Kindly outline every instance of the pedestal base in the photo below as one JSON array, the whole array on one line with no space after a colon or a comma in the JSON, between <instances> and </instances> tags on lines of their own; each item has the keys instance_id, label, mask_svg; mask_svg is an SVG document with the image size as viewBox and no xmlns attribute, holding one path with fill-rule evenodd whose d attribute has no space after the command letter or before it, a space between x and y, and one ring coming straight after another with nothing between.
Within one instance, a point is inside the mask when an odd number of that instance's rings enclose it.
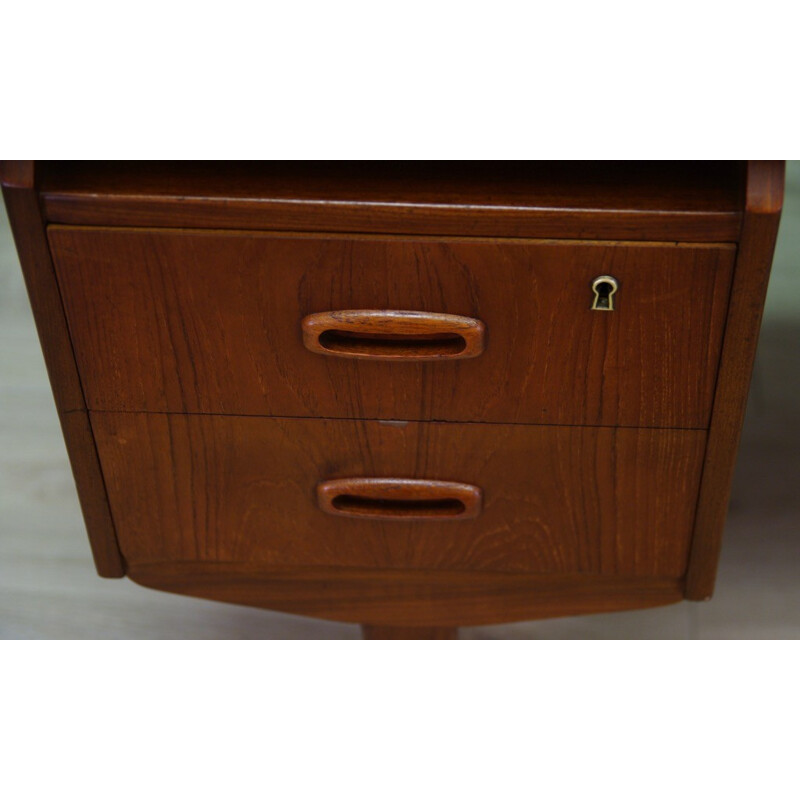
<instances>
[{"instance_id":1,"label":"pedestal base","mask_svg":"<svg viewBox=\"0 0 800 800\"><path fill-rule=\"evenodd\" d=\"M454 627L429 627L362 625L362 638L368 639L458 639L458 629Z\"/></svg>"}]
</instances>

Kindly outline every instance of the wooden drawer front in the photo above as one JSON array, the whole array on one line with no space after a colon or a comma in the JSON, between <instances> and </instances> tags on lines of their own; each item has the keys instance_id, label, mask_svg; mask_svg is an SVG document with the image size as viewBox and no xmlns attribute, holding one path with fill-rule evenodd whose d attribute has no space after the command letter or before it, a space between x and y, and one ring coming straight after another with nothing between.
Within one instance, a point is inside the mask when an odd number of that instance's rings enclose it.
<instances>
[{"instance_id":1,"label":"wooden drawer front","mask_svg":"<svg viewBox=\"0 0 800 800\"><path fill-rule=\"evenodd\" d=\"M87 402L92 409L421 420L448 420L700 428L708 424L735 249L724 245L645 245L512 240L449 240L68 228L55 226L49 235ZM485 326L485 349L476 358L418 362L357 361L312 352L304 346L300 322L308 315L345 309L420 311L457 315L478 320ZM593 278L609 273L620 282L614 312L591 311Z\"/></svg>"},{"instance_id":2,"label":"wooden drawer front","mask_svg":"<svg viewBox=\"0 0 800 800\"><path fill-rule=\"evenodd\" d=\"M168 562L218 562L268 566L319 566L497 571L566 574L678 577L685 569L705 440L703 431L689 431L483 424L405 423L335 420L295 420L193 415L95 413L92 421L122 553L129 565ZM357 477L426 479L457 482L479 488L483 502L475 518L440 520L379 519L337 516L321 511L316 494L320 482Z\"/></svg>"}]
</instances>

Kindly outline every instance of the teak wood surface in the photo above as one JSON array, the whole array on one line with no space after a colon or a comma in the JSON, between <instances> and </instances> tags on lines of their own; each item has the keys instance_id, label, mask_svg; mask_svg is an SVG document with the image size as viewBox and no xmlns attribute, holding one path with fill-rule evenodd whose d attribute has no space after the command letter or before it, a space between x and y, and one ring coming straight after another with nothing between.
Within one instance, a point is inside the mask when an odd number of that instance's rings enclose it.
<instances>
[{"instance_id":1,"label":"teak wood surface","mask_svg":"<svg viewBox=\"0 0 800 800\"><path fill-rule=\"evenodd\" d=\"M647 241L736 242L741 224L745 169L742 162L214 162L45 162L39 168L42 205L48 222L81 225L362 232L472 236L643 240Z\"/></svg>"},{"instance_id":2,"label":"teak wood surface","mask_svg":"<svg viewBox=\"0 0 800 800\"><path fill-rule=\"evenodd\" d=\"M178 412L310 417L509 422L578 425L706 428L710 413L735 251L732 246L412 239L70 228L51 226L49 233L75 349L90 410ZM351 360L306 349L300 322L310 315L347 309L407 310L458 315L478 320L485 326L485 349L476 358L419 363ZM619 280L614 313L592 311L592 280L607 273Z\"/></svg>"},{"instance_id":3,"label":"teak wood surface","mask_svg":"<svg viewBox=\"0 0 800 800\"><path fill-rule=\"evenodd\" d=\"M385 626L419 628L416 638L425 636L424 626L488 625L523 620L648 608L679 602L683 598L682 581L676 579L630 578L578 574L561 575L413 570L378 570L335 568L260 568L249 564L204 562L174 562L131 566L127 577L143 586L169 592L340 621Z\"/></svg>"},{"instance_id":4,"label":"teak wood surface","mask_svg":"<svg viewBox=\"0 0 800 800\"><path fill-rule=\"evenodd\" d=\"M750 162L748 173L745 215L738 251L721 362L719 370L695 526L695 532L686 584L686 597L693 600L708 600L713 592L737 453L742 428L775 245L783 202L785 171L784 162Z\"/></svg>"},{"instance_id":5,"label":"teak wood surface","mask_svg":"<svg viewBox=\"0 0 800 800\"><path fill-rule=\"evenodd\" d=\"M87 531L96 568L100 577L117 578L125 576L125 566L117 542L94 440L89 423L82 386L72 347L56 278L46 237L46 231L34 185L34 170L31 162L0 162L3 194L45 361Z\"/></svg>"},{"instance_id":6,"label":"teak wood surface","mask_svg":"<svg viewBox=\"0 0 800 800\"><path fill-rule=\"evenodd\" d=\"M679 578L685 572L706 434L696 431L437 423L384 424L376 421L290 420L206 415L96 413L91 415L121 546L128 565L192 561L245 563L257 567L281 566L504 571ZM479 488L484 496L481 513L473 518L407 520L332 516L319 508L316 493L319 482L362 477L451 481Z\"/></svg>"},{"instance_id":7,"label":"teak wood surface","mask_svg":"<svg viewBox=\"0 0 800 800\"><path fill-rule=\"evenodd\" d=\"M99 574L167 591L364 624L369 638L450 638L455 626L655 606L711 596L783 194L783 162L374 163L298 164L0 162L0 178ZM459 347L458 334L430 330L414 342L344 330L322 340L332 349L438 354L428 363L392 363L306 349L302 321L311 315L363 310L457 315L481 322L481 352L469 359L442 358ZM413 507L384 497L344 496L344 512L379 510L378 519L328 515L318 506L317 488L337 479L451 481L480 491L481 511L471 519L380 519L389 511L457 511L455 498L428 497ZM591 312L590 281L604 273L619 279L615 312Z\"/></svg>"}]
</instances>

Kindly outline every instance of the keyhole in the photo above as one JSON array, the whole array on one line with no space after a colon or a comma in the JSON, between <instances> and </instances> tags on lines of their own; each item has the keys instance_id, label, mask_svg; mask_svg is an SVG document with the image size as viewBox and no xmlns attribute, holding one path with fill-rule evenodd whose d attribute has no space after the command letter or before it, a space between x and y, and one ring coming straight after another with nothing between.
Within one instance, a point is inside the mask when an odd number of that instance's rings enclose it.
<instances>
[{"instance_id":1,"label":"keyhole","mask_svg":"<svg viewBox=\"0 0 800 800\"><path fill-rule=\"evenodd\" d=\"M614 304L613 295L618 291L618 282L612 276L604 275L594 279L592 283L592 289L595 295L591 310L597 310L614 311Z\"/></svg>"}]
</instances>

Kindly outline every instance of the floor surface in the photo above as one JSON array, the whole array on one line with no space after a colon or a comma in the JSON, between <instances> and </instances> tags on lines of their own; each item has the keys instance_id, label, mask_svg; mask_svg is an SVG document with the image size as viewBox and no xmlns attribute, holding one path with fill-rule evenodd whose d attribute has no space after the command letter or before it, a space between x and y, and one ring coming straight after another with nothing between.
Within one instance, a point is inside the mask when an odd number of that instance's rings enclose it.
<instances>
[{"instance_id":1,"label":"floor surface","mask_svg":"<svg viewBox=\"0 0 800 800\"><path fill-rule=\"evenodd\" d=\"M44 639L318 639L359 638L358 627L314 620L159 593L122 580L104 580L96 577L35 329L4 210L0 204L0 638ZM685 603L660 609L477 628L462 628L461 638L576 639L631 638L697 639L800 638L800 268L800 162L790 162L787 174L787 196L741 449L715 597L705 604Z\"/></svg>"}]
</instances>

